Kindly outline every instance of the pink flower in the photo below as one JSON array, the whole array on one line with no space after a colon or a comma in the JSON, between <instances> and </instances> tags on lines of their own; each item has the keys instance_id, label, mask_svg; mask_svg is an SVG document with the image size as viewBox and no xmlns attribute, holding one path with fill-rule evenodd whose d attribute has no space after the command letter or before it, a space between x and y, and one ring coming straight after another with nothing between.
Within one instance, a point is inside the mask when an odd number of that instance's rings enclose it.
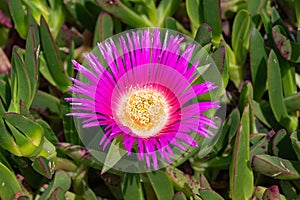
<instances>
[{"instance_id":1,"label":"pink flower","mask_svg":"<svg viewBox=\"0 0 300 200\"><path fill-rule=\"evenodd\" d=\"M184 37L179 35L175 36L166 33L161 40L161 30L155 29L153 31L147 30L128 32L125 37L119 35L117 41L109 39L98 45L102 56L97 57L90 52L86 57L90 67L86 67L73 60L75 67L81 77L85 77L89 82L85 83L73 78L74 85L70 89L76 96L65 100L72 102L74 112L69 115L84 119L81 125L85 128L97 126L101 126L105 133L99 144L105 148L117 136L122 136L124 147L128 153L137 152L138 160L145 160L148 167L153 163L154 168L158 169L158 155L170 163L174 154L171 145L183 150L190 146L198 146L196 142L190 133L194 132L208 138L212 133L208 128L217 128L212 120L203 114L206 110L219 108L218 101L198 102L197 97L216 88L213 82L206 82L198 83L197 67L200 62L189 63L196 45L192 44L184 46Z\"/></svg>"}]
</instances>

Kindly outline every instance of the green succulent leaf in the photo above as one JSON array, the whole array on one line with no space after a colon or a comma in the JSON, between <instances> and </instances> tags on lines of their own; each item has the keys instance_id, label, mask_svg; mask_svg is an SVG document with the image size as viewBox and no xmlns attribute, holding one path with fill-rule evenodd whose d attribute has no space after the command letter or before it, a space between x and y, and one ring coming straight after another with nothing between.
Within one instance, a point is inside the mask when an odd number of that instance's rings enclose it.
<instances>
[{"instance_id":1,"label":"green succulent leaf","mask_svg":"<svg viewBox=\"0 0 300 200\"><path fill-rule=\"evenodd\" d=\"M35 95L31 108L35 109L41 112L47 112L49 111L54 114L60 115L61 113L60 102L58 98L48 93L38 90Z\"/></svg>"},{"instance_id":2,"label":"green succulent leaf","mask_svg":"<svg viewBox=\"0 0 300 200\"><path fill-rule=\"evenodd\" d=\"M280 124L288 129L288 131L292 131L295 130L295 126L297 126L287 113L287 110L284 103L283 90L282 92L281 76L279 62L276 55L274 51L272 50L269 55L268 64L268 74L267 79L268 91L270 102L271 107L273 112L276 119Z\"/></svg>"},{"instance_id":3,"label":"green succulent leaf","mask_svg":"<svg viewBox=\"0 0 300 200\"><path fill-rule=\"evenodd\" d=\"M173 196L172 200L187 200L187 199L184 193L182 192L178 192Z\"/></svg>"},{"instance_id":4,"label":"green succulent leaf","mask_svg":"<svg viewBox=\"0 0 300 200\"><path fill-rule=\"evenodd\" d=\"M59 171L56 171L54 178L50 183L47 189L43 193L40 198L41 199L55 199L54 197L63 197L65 196L61 194L64 194L70 189L71 185L71 177L65 172L61 170L57 170Z\"/></svg>"},{"instance_id":5,"label":"green succulent leaf","mask_svg":"<svg viewBox=\"0 0 300 200\"><path fill-rule=\"evenodd\" d=\"M1 130L0 139L0 144L2 148L10 152L15 155L20 156L22 156L22 154L16 142L12 136L7 129L5 124L3 118L0 118L0 132Z\"/></svg>"},{"instance_id":6,"label":"green succulent leaf","mask_svg":"<svg viewBox=\"0 0 300 200\"><path fill-rule=\"evenodd\" d=\"M286 131L287 130L281 129L274 135L270 144L271 150L273 155L286 159L295 160L297 157L293 149L290 137L290 133L289 135Z\"/></svg>"},{"instance_id":7,"label":"green succulent leaf","mask_svg":"<svg viewBox=\"0 0 300 200\"><path fill-rule=\"evenodd\" d=\"M159 27L161 27L163 24L166 16L172 16L174 12L175 12L179 5L180 4L180 0L173 0L171 4L169 0L162 0L157 7L157 17L158 21L156 25Z\"/></svg>"},{"instance_id":8,"label":"green succulent leaf","mask_svg":"<svg viewBox=\"0 0 300 200\"><path fill-rule=\"evenodd\" d=\"M251 112L249 106L250 105L246 105L242 116L239 129L236 138L233 153L233 157L232 162L230 166L230 188L231 194L233 199L249 199L252 195L253 188L253 184L254 179L252 170L249 165L250 159L249 147L250 139L250 130L251 118L250 116ZM247 185L247 187L239 187L242 185Z\"/></svg>"},{"instance_id":9,"label":"green succulent leaf","mask_svg":"<svg viewBox=\"0 0 300 200\"><path fill-rule=\"evenodd\" d=\"M208 24L212 29L212 42L217 46L219 45L220 41L222 38L222 29L220 11L220 5L221 5L219 0L200 0L200 1L203 5L203 12L202 10L204 17L204 22Z\"/></svg>"},{"instance_id":10,"label":"green succulent leaf","mask_svg":"<svg viewBox=\"0 0 300 200\"><path fill-rule=\"evenodd\" d=\"M95 0L96 3L104 10L110 13L116 17L120 19L125 23L133 27L142 27L153 26L152 24L146 16L140 16L131 9L124 4L120 1L111 1L112 3L109 1ZM173 3L169 5L174 5L174 3ZM166 11L168 10L163 10Z\"/></svg>"},{"instance_id":11,"label":"green succulent leaf","mask_svg":"<svg viewBox=\"0 0 300 200\"><path fill-rule=\"evenodd\" d=\"M123 178L122 185L122 190L124 199L127 200L133 199L138 200L143 200L144 198L143 194L142 185L140 181L140 177L139 174L134 174L126 173Z\"/></svg>"},{"instance_id":12,"label":"green succulent leaf","mask_svg":"<svg viewBox=\"0 0 300 200\"><path fill-rule=\"evenodd\" d=\"M252 1L247 1L247 6L249 13L253 16L260 13L263 8L265 8L268 2L267 0L250 0Z\"/></svg>"},{"instance_id":13,"label":"green succulent leaf","mask_svg":"<svg viewBox=\"0 0 300 200\"><path fill-rule=\"evenodd\" d=\"M300 132L299 130L294 132L290 135L290 136L292 144L292 146L297 156L299 161L300 161Z\"/></svg>"},{"instance_id":14,"label":"green succulent leaf","mask_svg":"<svg viewBox=\"0 0 300 200\"><path fill-rule=\"evenodd\" d=\"M191 196L196 196L196 194L199 194L200 184L201 186L200 182L189 176L183 173L183 172L176 168L172 166L167 166L166 169L166 173L167 175L173 183L175 187L176 188L180 191L182 191L184 192L186 196L190 197Z\"/></svg>"},{"instance_id":15,"label":"green succulent leaf","mask_svg":"<svg viewBox=\"0 0 300 200\"><path fill-rule=\"evenodd\" d=\"M165 26L167 29L174 30L176 31L177 29L177 23L175 19L171 17L167 16L169 17L166 17L165 22Z\"/></svg>"},{"instance_id":16,"label":"green succulent leaf","mask_svg":"<svg viewBox=\"0 0 300 200\"><path fill-rule=\"evenodd\" d=\"M292 112L299 111L300 109L300 92L293 94L286 97L285 98L284 100L286 108L288 112Z\"/></svg>"},{"instance_id":17,"label":"green succulent leaf","mask_svg":"<svg viewBox=\"0 0 300 200\"><path fill-rule=\"evenodd\" d=\"M256 171L267 176L271 177L275 179L287 180L298 179L300 178L300 162L292 161L291 161L274 156L266 155L256 155L253 157L252 164L252 169Z\"/></svg>"},{"instance_id":18,"label":"green succulent leaf","mask_svg":"<svg viewBox=\"0 0 300 200\"><path fill-rule=\"evenodd\" d=\"M100 42L104 41L104 40L113 35L113 20L111 16L107 13L105 12L101 12L97 20L94 35L93 42L93 46L97 46L97 43Z\"/></svg>"},{"instance_id":19,"label":"green succulent leaf","mask_svg":"<svg viewBox=\"0 0 300 200\"><path fill-rule=\"evenodd\" d=\"M50 82L54 82L57 87L63 92L66 92L69 85L71 85L71 82L65 70L64 69L57 47L51 34L48 26L44 18L42 16L41 19L40 31L41 37L41 42L43 50L43 54L45 55L45 58L47 65L45 66L50 74L44 77L46 78L49 76L52 78L48 81ZM46 73L41 73L44 74Z\"/></svg>"},{"instance_id":20,"label":"green succulent leaf","mask_svg":"<svg viewBox=\"0 0 300 200\"><path fill-rule=\"evenodd\" d=\"M3 117L7 123L8 122L17 129L28 138L31 142L31 143L37 147L42 143L43 134L44 130L43 129L39 124L28 118L20 115L16 113L7 113L3 115Z\"/></svg>"},{"instance_id":21,"label":"green succulent leaf","mask_svg":"<svg viewBox=\"0 0 300 200\"><path fill-rule=\"evenodd\" d=\"M172 199L174 192L172 183L169 178L164 171L160 170L156 171L147 173L149 180L156 194L158 200ZM167 191L169 192L166 192Z\"/></svg>"},{"instance_id":22,"label":"green succulent leaf","mask_svg":"<svg viewBox=\"0 0 300 200\"><path fill-rule=\"evenodd\" d=\"M209 199L220 200L224 200L224 198L214 191L210 189L204 189L206 188L202 189L202 187L199 191L200 195L199 196L203 199Z\"/></svg>"},{"instance_id":23,"label":"green succulent leaf","mask_svg":"<svg viewBox=\"0 0 300 200\"><path fill-rule=\"evenodd\" d=\"M250 53L250 63L252 79L253 83L254 95L254 99L256 100L260 100L266 90L266 81L265 81L267 77L267 54L265 50L264 40L263 39L261 35L257 29L253 29L251 36L249 49Z\"/></svg>"},{"instance_id":24,"label":"green succulent leaf","mask_svg":"<svg viewBox=\"0 0 300 200\"><path fill-rule=\"evenodd\" d=\"M27 35L28 27L28 23L26 13L24 9L23 8L22 4L20 0L10 0L9 3L9 7L12 18L15 24L15 27L21 37L21 38L25 39Z\"/></svg>"},{"instance_id":25,"label":"green succulent leaf","mask_svg":"<svg viewBox=\"0 0 300 200\"><path fill-rule=\"evenodd\" d=\"M60 104L61 106L62 118L63 122L64 134L67 142L74 144L81 144L81 141L77 132L76 129L73 117L72 116L68 116L67 114L72 112L71 108L69 104L69 103L64 100L62 100ZM67 93L62 97L70 97L71 95Z\"/></svg>"},{"instance_id":26,"label":"green succulent leaf","mask_svg":"<svg viewBox=\"0 0 300 200\"><path fill-rule=\"evenodd\" d=\"M234 20L233 24L232 37L232 47L235 53L236 57L237 63L242 66L245 63L247 56L249 48L249 44L251 33L254 27L254 25L251 20L250 13L246 10L240 10Z\"/></svg>"},{"instance_id":27,"label":"green succulent leaf","mask_svg":"<svg viewBox=\"0 0 300 200\"><path fill-rule=\"evenodd\" d=\"M198 29L195 37L194 40L198 42L201 46L205 46L206 45L210 42L211 42L212 38L212 31L211 27L207 24L201 24Z\"/></svg>"},{"instance_id":28,"label":"green succulent leaf","mask_svg":"<svg viewBox=\"0 0 300 200\"><path fill-rule=\"evenodd\" d=\"M201 23L202 24L204 20L203 11L202 13L203 9L202 1L200 0L187 0L186 3L186 7L187 13L191 21L192 25L192 30L197 30L197 29Z\"/></svg>"},{"instance_id":29,"label":"green succulent leaf","mask_svg":"<svg viewBox=\"0 0 300 200\"><path fill-rule=\"evenodd\" d=\"M11 79L11 88L12 100L9 109L10 112L20 112L20 106L19 108L20 102L21 100L28 107L30 107L31 97L32 93L31 89L31 85L29 75L23 59L22 50L18 47L15 46L13 50L12 62Z\"/></svg>"},{"instance_id":30,"label":"green succulent leaf","mask_svg":"<svg viewBox=\"0 0 300 200\"><path fill-rule=\"evenodd\" d=\"M35 170L42 175L49 179L51 179L54 172L53 167L54 167L54 163L50 161L47 158L40 156L36 158L35 158L32 165Z\"/></svg>"},{"instance_id":31,"label":"green succulent leaf","mask_svg":"<svg viewBox=\"0 0 300 200\"><path fill-rule=\"evenodd\" d=\"M21 196L26 195L28 199L29 198L28 194L24 193L17 179L16 178L15 174L4 165L0 162L0 184L1 182L0 189L0 195L1 199L13 199L18 196Z\"/></svg>"},{"instance_id":32,"label":"green succulent leaf","mask_svg":"<svg viewBox=\"0 0 300 200\"><path fill-rule=\"evenodd\" d=\"M58 149L66 155L70 157L75 161L78 163L81 163L86 166L93 167L93 168L101 170L103 168L103 164L101 163L91 155L91 151L83 147L78 145L74 145L69 143L65 143L59 142L57 146L58 146ZM110 172L115 172L112 170L110 170Z\"/></svg>"}]
</instances>

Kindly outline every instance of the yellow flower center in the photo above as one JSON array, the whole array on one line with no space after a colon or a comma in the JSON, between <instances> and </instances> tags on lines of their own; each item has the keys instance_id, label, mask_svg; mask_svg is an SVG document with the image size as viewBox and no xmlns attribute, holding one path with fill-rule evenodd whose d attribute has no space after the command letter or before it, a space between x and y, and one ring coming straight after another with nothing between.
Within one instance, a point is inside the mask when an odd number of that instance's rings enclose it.
<instances>
[{"instance_id":1,"label":"yellow flower center","mask_svg":"<svg viewBox=\"0 0 300 200\"><path fill-rule=\"evenodd\" d=\"M168 117L168 106L167 102L162 94L156 91L152 90L140 90L136 91L130 92L126 96L119 110L118 116L119 116L121 123L131 129L132 132L137 136L145 138L153 136L159 133L160 130L162 129L166 122Z\"/></svg>"}]
</instances>

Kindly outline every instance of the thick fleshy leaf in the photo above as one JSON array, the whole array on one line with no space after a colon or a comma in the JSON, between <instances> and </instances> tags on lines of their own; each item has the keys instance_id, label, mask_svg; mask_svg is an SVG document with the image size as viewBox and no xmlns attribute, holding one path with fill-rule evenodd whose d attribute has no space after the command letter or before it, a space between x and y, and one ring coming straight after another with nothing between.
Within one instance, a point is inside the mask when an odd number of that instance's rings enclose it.
<instances>
[{"instance_id":1,"label":"thick fleshy leaf","mask_svg":"<svg viewBox=\"0 0 300 200\"><path fill-rule=\"evenodd\" d=\"M167 18L166 16L165 23L165 28L172 30L176 30L175 31L177 30L177 26L176 21L174 18L168 16Z\"/></svg>"},{"instance_id":2,"label":"thick fleshy leaf","mask_svg":"<svg viewBox=\"0 0 300 200\"><path fill-rule=\"evenodd\" d=\"M253 88L251 82L247 81L245 81L245 83L243 85L240 95L239 104L238 106L240 111L243 111L247 103L249 103L249 98L252 99L253 99Z\"/></svg>"},{"instance_id":3,"label":"thick fleshy leaf","mask_svg":"<svg viewBox=\"0 0 300 200\"><path fill-rule=\"evenodd\" d=\"M284 102L287 110L289 112L299 111L300 109L300 92L297 93L289 96L288 96L284 98Z\"/></svg>"},{"instance_id":4,"label":"thick fleshy leaf","mask_svg":"<svg viewBox=\"0 0 300 200\"><path fill-rule=\"evenodd\" d=\"M281 76L279 63L276 55L274 51L272 50L269 55L268 64L268 72L267 81L269 98L271 107L273 111L275 117L278 122L282 125L288 129L288 131L291 131L295 129L295 125L291 119L288 115L284 102L283 94L281 82Z\"/></svg>"},{"instance_id":5,"label":"thick fleshy leaf","mask_svg":"<svg viewBox=\"0 0 300 200\"><path fill-rule=\"evenodd\" d=\"M230 168L230 187L231 195L233 199L249 199L252 195L254 180L253 173L249 165L250 159L249 149L250 135L250 125L251 121L250 114L249 105L246 105L242 116L240 126L237 134L233 152L233 157L232 162ZM241 185L247 185L247 187L241 187Z\"/></svg>"},{"instance_id":6,"label":"thick fleshy leaf","mask_svg":"<svg viewBox=\"0 0 300 200\"><path fill-rule=\"evenodd\" d=\"M237 89L238 87L239 89L241 82L242 84L243 78L243 71L244 69L240 66L237 63L236 55L235 54L231 48L228 44L225 45L226 49L226 62L228 62L228 66L229 76L230 80L233 82Z\"/></svg>"},{"instance_id":7,"label":"thick fleshy leaf","mask_svg":"<svg viewBox=\"0 0 300 200\"><path fill-rule=\"evenodd\" d=\"M63 2L59 1L49 1L49 6L51 7L47 10L49 10L49 14L48 23L50 27L51 32L54 38L56 38L58 33L60 30L62 25L65 21L65 17L66 13L64 7Z\"/></svg>"},{"instance_id":8,"label":"thick fleshy leaf","mask_svg":"<svg viewBox=\"0 0 300 200\"><path fill-rule=\"evenodd\" d=\"M82 163L83 165L93 167L93 168L101 170L103 168L103 164L101 163L96 159L94 157L89 150L83 147L78 145L74 145L69 143L65 143L59 142L57 146L59 150L65 154L70 157L75 161L79 163ZM111 170L110 170L111 173L115 171Z\"/></svg>"},{"instance_id":9,"label":"thick fleshy leaf","mask_svg":"<svg viewBox=\"0 0 300 200\"><path fill-rule=\"evenodd\" d=\"M30 139L31 143L37 147L41 144L43 136L43 132L44 132L43 128L37 123L32 120L20 115L16 113L7 113L3 115L3 117L4 119L21 132L28 138Z\"/></svg>"},{"instance_id":10,"label":"thick fleshy leaf","mask_svg":"<svg viewBox=\"0 0 300 200\"><path fill-rule=\"evenodd\" d=\"M158 200L172 199L174 192L172 183L169 178L164 171L160 170L156 171L147 173L149 180L156 194ZM166 192L167 191L169 192Z\"/></svg>"},{"instance_id":11,"label":"thick fleshy leaf","mask_svg":"<svg viewBox=\"0 0 300 200\"><path fill-rule=\"evenodd\" d=\"M210 41L211 43L212 37L212 31L211 27L207 24L201 24L198 29L196 35L194 39L202 46L204 46L208 44Z\"/></svg>"},{"instance_id":12,"label":"thick fleshy leaf","mask_svg":"<svg viewBox=\"0 0 300 200\"><path fill-rule=\"evenodd\" d=\"M294 5L296 17L297 23L299 28L300 24L300 2L298 1L294 1ZM300 42L300 32L298 29L297 34L297 42Z\"/></svg>"},{"instance_id":13,"label":"thick fleshy leaf","mask_svg":"<svg viewBox=\"0 0 300 200\"><path fill-rule=\"evenodd\" d=\"M47 81L52 85L58 88L57 84L53 78L49 70L46 59L45 58L44 54L41 50L39 60L39 70L40 72Z\"/></svg>"},{"instance_id":14,"label":"thick fleshy leaf","mask_svg":"<svg viewBox=\"0 0 300 200\"><path fill-rule=\"evenodd\" d=\"M0 152L0 162L4 165L10 170L13 171L13 167L12 169L10 162L8 162L8 161L4 155L3 156L4 152Z\"/></svg>"},{"instance_id":15,"label":"thick fleshy leaf","mask_svg":"<svg viewBox=\"0 0 300 200\"><path fill-rule=\"evenodd\" d=\"M258 135L263 137L253 144L250 149L250 159L251 161L254 155L264 154L268 154L268 144L269 144L271 139L275 133L274 131L271 131L267 134L255 134L251 135L251 140Z\"/></svg>"},{"instance_id":16,"label":"thick fleshy leaf","mask_svg":"<svg viewBox=\"0 0 300 200\"><path fill-rule=\"evenodd\" d=\"M21 187L13 172L11 171L4 165L0 162L0 184L1 182L0 189L0 198L3 199L14 199L15 196L20 195L20 196L25 194L24 193Z\"/></svg>"},{"instance_id":17,"label":"thick fleshy leaf","mask_svg":"<svg viewBox=\"0 0 300 200\"><path fill-rule=\"evenodd\" d=\"M9 109L10 112L19 112L20 110L19 106L20 100L28 107L30 106L31 97L30 97L32 93L31 89L31 85L29 75L24 62L22 53L20 48L15 46L13 50L12 62L11 79L11 88L12 100Z\"/></svg>"},{"instance_id":18,"label":"thick fleshy leaf","mask_svg":"<svg viewBox=\"0 0 300 200\"><path fill-rule=\"evenodd\" d=\"M41 37L40 35L43 51L47 64L48 71L49 71L52 78L56 84L56 85L61 91L66 92L68 87L71 83L67 74L64 69L63 64L59 55L57 47L51 34L48 26L44 18L42 16L41 18L40 27L40 31Z\"/></svg>"},{"instance_id":19,"label":"thick fleshy leaf","mask_svg":"<svg viewBox=\"0 0 300 200\"><path fill-rule=\"evenodd\" d=\"M295 64L292 63L286 60L281 56L277 56L278 59L280 67L282 79L282 83L283 91L284 96L287 96L295 94L297 91L296 83L295 78Z\"/></svg>"},{"instance_id":20,"label":"thick fleshy leaf","mask_svg":"<svg viewBox=\"0 0 300 200\"><path fill-rule=\"evenodd\" d=\"M104 41L104 40L113 35L113 20L111 16L107 13L105 12L101 12L97 20L95 29L94 34L93 42L93 46L97 46L97 43L100 42Z\"/></svg>"},{"instance_id":21,"label":"thick fleshy leaf","mask_svg":"<svg viewBox=\"0 0 300 200\"><path fill-rule=\"evenodd\" d=\"M65 23L60 29L60 30L55 40L55 42L58 48L60 57L61 57L62 61L66 60L68 56L70 56L72 49L73 40L72 35L73 37L72 32ZM68 68L67 70L69 70Z\"/></svg>"},{"instance_id":22,"label":"thick fleshy leaf","mask_svg":"<svg viewBox=\"0 0 300 200\"><path fill-rule=\"evenodd\" d=\"M200 179L199 177L200 185L201 188L212 189L208 181L204 175L202 174L204 173L200 173Z\"/></svg>"},{"instance_id":23,"label":"thick fleshy leaf","mask_svg":"<svg viewBox=\"0 0 300 200\"><path fill-rule=\"evenodd\" d=\"M192 196L196 196L196 194L199 194L200 184L201 186L200 182L189 176L183 173L183 172L176 168L170 165L166 167L166 173L167 175L173 183L176 189L177 187L179 190L184 192L188 197Z\"/></svg>"},{"instance_id":24,"label":"thick fleshy leaf","mask_svg":"<svg viewBox=\"0 0 300 200\"><path fill-rule=\"evenodd\" d=\"M296 187L294 187L291 181L285 180L280 180L279 182L280 188L283 194L289 199L297 199L297 195L298 196Z\"/></svg>"},{"instance_id":25,"label":"thick fleshy leaf","mask_svg":"<svg viewBox=\"0 0 300 200\"><path fill-rule=\"evenodd\" d=\"M93 32L95 24L96 19L95 18L92 14L85 6L80 3L76 3L75 6L75 8L78 20L80 21L83 26L92 32Z\"/></svg>"},{"instance_id":26,"label":"thick fleshy leaf","mask_svg":"<svg viewBox=\"0 0 300 200\"><path fill-rule=\"evenodd\" d=\"M212 42L217 46L222 38L222 33L221 16L220 7L221 5L219 0L200 0L200 3L201 1L203 5L204 21L206 23L212 28Z\"/></svg>"},{"instance_id":27,"label":"thick fleshy leaf","mask_svg":"<svg viewBox=\"0 0 300 200\"><path fill-rule=\"evenodd\" d=\"M9 2L9 6L10 12L12 16L14 23L15 28L18 32L21 37L21 38L25 39L27 34L28 28L28 23L26 13L24 9L20 0L10 0Z\"/></svg>"},{"instance_id":28,"label":"thick fleshy leaf","mask_svg":"<svg viewBox=\"0 0 300 200\"><path fill-rule=\"evenodd\" d=\"M286 159L292 160L296 160L297 158L297 156L294 151L293 148L290 136L291 135L287 133L286 130L282 129L281 128L274 136L270 144L271 150L273 155Z\"/></svg>"},{"instance_id":29,"label":"thick fleshy leaf","mask_svg":"<svg viewBox=\"0 0 300 200\"><path fill-rule=\"evenodd\" d=\"M249 47L249 42L251 33L254 25L251 20L250 13L246 10L242 10L240 11L239 11L235 18L233 23L232 38L232 47L236 55L237 62L240 66L244 64L246 60Z\"/></svg>"},{"instance_id":30,"label":"thick fleshy leaf","mask_svg":"<svg viewBox=\"0 0 300 200\"><path fill-rule=\"evenodd\" d=\"M76 195L80 195L83 199L87 199L96 200L97 198L94 192L90 189L88 184L85 179L86 179L88 168L83 168L75 169L77 168L75 164L74 172L77 173L73 176L72 187L73 191L75 191ZM70 162L69 160L65 159L63 160L68 160L66 161ZM69 171L68 168L67 170ZM74 165L73 163L72 165ZM71 168L73 168L72 166Z\"/></svg>"},{"instance_id":31,"label":"thick fleshy leaf","mask_svg":"<svg viewBox=\"0 0 300 200\"><path fill-rule=\"evenodd\" d=\"M125 23L133 27L146 27L150 26L150 27L154 26L152 24L147 18L143 17L140 16L131 9L129 8L124 4L120 1L111 1L108 3L105 1L99 0L95 0L96 3L104 10L110 13L116 17L120 19ZM169 5L173 5L175 3L173 3Z\"/></svg>"},{"instance_id":32,"label":"thick fleshy leaf","mask_svg":"<svg viewBox=\"0 0 300 200\"><path fill-rule=\"evenodd\" d=\"M38 157L34 160L32 165L35 170L39 173L45 177L49 179L51 179L54 172L54 163L50 161L44 157L40 156L41 157Z\"/></svg>"},{"instance_id":33,"label":"thick fleshy leaf","mask_svg":"<svg viewBox=\"0 0 300 200\"><path fill-rule=\"evenodd\" d=\"M191 164L193 168L198 169L206 168L217 169L215 168L224 169L228 169L232 161L232 155L225 157L218 157L218 156L206 161L196 162L192 162Z\"/></svg>"},{"instance_id":34,"label":"thick fleshy leaf","mask_svg":"<svg viewBox=\"0 0 300 200\"><path fill-rule=\"evenodd\" d=\"M261 107L260 103L259 103L254 100L253 101L253 108L255 117L260 120L263 124L270 128L271 128L271 126L269 122L267 121L271 119L269 118L268 118L264 115L267 113L263 112L263 111ZM274 121L276 121L275 119Z\"/></svg>"},{"instance_id":35,"label":"thick fleshy leaf","mask_svg":"<svg viewBox=\"0 0 300 200\"><path fill-rule=\"evenodd\" d=\"M67 116L68 113L71 113L71 108L69 104L64 100L62 100L60 104L61 106L62 118L63 122L64 134L66 141L67 142L77 145L77 144L81 144L81 141L77 132L76 129L73 117L71 116ZM62 99L72 96L70 94L66 93L63 97Z\"/></svg>"},{"instance_id":36,"label":"thick fleshy leaf","mask_svg":"<svg viewBox=\"0 0 300 200\"><path fill-rule=\"evenodd\" d=\"M299 130L294 132L290 135L290 136L293 148L297 156L299 161L300 161L300 132Z\"/></svg>"},{"instance_id":37,"label":"thick fleshy leaf","mask_svg":"<svg viewBox=\"0 0 300 200\"><path fill-rule=\"evenodd\" d=\"M226 59L226 52L225 45L227 45L223 42L222 41L221 45L211 56L216 66L222 75L223 85L223 87L226 87L228 83L229 77L228 67L228 63Z\"/></svg>"},{"instance_id":38,"label":"thick fleshy leaf","mask_svg":"<svg viewBox=\"0 0 300 200\"><path fill-rule=\"evenodd\" d=\"M41 199L46 199L57 196L55 195L61 196L61 194L64 194L70 189L71 185L71 177L65 172L61 170L60 170L56 172L54 178L50 183L48 187L43 193L40 198ZM57 194L55 193L60 192Z\"/></svg>"},{"instance_id":39,"label":"thick fleshy leaf","mask_svg":"<svg viewBox=\"0 0 300 200\"><path fill-rule=\"evenodd\" d=\"M3 101L0 101L4 104L2 106L6 109L4 110L8 109L9 105L11 101L11 90L9 85L8 82L7 76L6 76L2 79L4 80L0 79L0 99Z\"/></svg>"},{"instance_id":40,"label":"thick fleshy leaf","mask_svg":"<svg viewBox=\"0 0 300 200\"><path fill-rule=\"evenodd\" d=\"M256 14L259 14L264 7L265 9L265 5L266 6L268 1L266 0L250 0L252 1L247 1L248 10L252 16Z\"/></svg>"},{"instance_id":41,"label":"thick fleshy leaf","mask_svg":"<svg viewBox=\"0 0 300 200\"><path fill-rule=\"evenodd\" d=\"M220 200L224 200L224 198L214 191L210 189L202 189L202 187L199 191L200 194L198 195L203 199L209 199Z\"/></svg>"},{"instance_id":42,"label":"thick fleshy leaf","mask_svg":"<svg viewBox=\"0 0 300 200\"><path fill-rule=\"evenodd\" d=\"M5 125L3 118L0 118L0 130L1 134L0 135L0 144L2 148L10 152L15 155L20 156L22 156L22 154L16 142L12 136L8 131ZM0 101L0 105L1 107L1 103Z\"/></svg>"},{"instance_id":43,"label":"thick fleshy leaf","mask_svg":"<svg viewBox=\"0 0 300 200\"><path fill-rule=\"evenodd\" d=\"M161 27L163 24L166 16L172 16L178 7L180 3L180 0L173 0L171 4L169 0L161 0L158 6L157 7L157 17L158 21L156 25L159 27Z\"/></svg>"},{"instance_id":44,"label":"thick fleshy leaf","mask_svg":"<svg viewBox=\"0 0 300 200\"><path fill-rule=\"evenodd\" d=\"M38 60L40 48L40 44L38 28L36 23L31 14L29 14L28 18L32 18L29 20L31 23L29 27L28 33L26 41L25 57L25 61L26 71L28 72L30 84L30 92L32 92L28 94L29 98L29 102L25 105L29 108L32 102L34 97L37 90L38 84L39 75L38 72L39 72L38 67L39 67Z\"/></svg>"},{"instance_id":45,"label":"thick fleshy leaf","mask_svg":"<svg viewBox=\"0 0 300 200\"><path fill-rule=\"evenodd\" d=\"M253 83L254 91L254 99L259 100L261 99L263 95L266 90L266 81L265 81L267 77L267 54L265 50L265 46L264 41L260 33L257 29L253 29L251 36L249 49L250 53L250 59L251 75Z\"/></svg>"},{"instance_id":46,"label":"thick fleshy leaf","mask_svg":"<svg viewBox=\"0 0 300 200\"><path fill-rule=\"evenodd\" d=\"M275 179L289 180L294 179L299 179L300 177L300 162L297 162L284 159L275 156L265 155L256 155L253 157L252 164L252 168L256 171L267 176L271 177Z\"/></svg>"},{"instance_id":47,"label":"thick fleshy leaf","mask_svg":"<svg viewBox=\"0 0 300 200\"><path fill-rule=\"evenodd\" d=\"M196 30L199 26L204 20L203 12L200 12L203 10L202 6L203 6L202 2L198 0L187 0L186 2L186 6L187 14L189 18L191 21L192 26L192 30Z\"/></svg>"},{"instance_id":48,"label":"thick fleshy leaf","mask_svg":"<svg viewBox=\"0 0 300 200\"><path fill-rule=\"evenodd\" d=\"M172 199L173 200L187 200L187 199L184 193L182 192L179 192L175 193L175 194Z\"/></svg>"},{"instance_id":49,"label":"thick fleshy leaf","mask_svg":"<svg viewBox=\"0 0 300 200\"><path fill-rule=\"evenodd\" d=\"M31 107L41 112L46 112L50 111L50 112L55 114L60 115L61 112L60 107L60 102L58 98L48 93L38 90L36 94Z\"/></svg>"},{"instance_id":50,"label":"thick fleshy leaf","mask_svg":"<svg viewBox=\"0 0 300 200\"><path fill-rule=\"evenodd\" d=\"M125 174L122 181L122 188L123 196L125 200L135 199L136 200L142 200L144 199L142 187L139 174L135 174L125 173Z\"/></svg>"},{"instance_id":51,"label":"thick fleshy leaf","mask_svg":"<svg viewBox=\"0 0 300 200\"><path fill-rule=\"evenodd\" d=\"M276 44L278 49L283 57L288 60L296 63L300 62L300 43L295 43L289 40L286 36L281 33L279 26L275 26L272 30L273 30L273 36L275 44Z\"/></svg>"}]
</instances>

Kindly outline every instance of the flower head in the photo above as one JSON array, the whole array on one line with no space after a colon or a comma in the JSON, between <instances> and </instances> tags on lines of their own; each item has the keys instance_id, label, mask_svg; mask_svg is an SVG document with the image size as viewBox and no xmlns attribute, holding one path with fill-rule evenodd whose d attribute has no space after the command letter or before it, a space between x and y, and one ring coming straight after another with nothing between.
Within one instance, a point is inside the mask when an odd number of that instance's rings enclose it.
<instances>
[{"instance_id":1,"label":"flower head","mask_svg":"<svg viewBox=\"0 0 300 200\"><path fill-rule=\"evenodd\" d=\"M184 37L180 35L169 35L167 30L162 38L160 29L147 30L128 32L125 37L121 34L116 41L110 39L98 44L101 54L97 57L92 53L85 55L90 67L83 66L75 61L73 63L80 76L85 77L89 82L72 79L74 83L70 89L76 96L65 99L72 102L74 112L69 115L84 119L82 123L83 128L94 127L102 127L104 134L99 144L105 149L117 136L121 136L124 147L129 154L136 152L139 160L145 160L148 167L153 163L154 168L158 169L158 156L172 164L173 147L177 147L182 150L186 150L190 146L197 146L197 142L193 138L191 133L196 133L204 137L208 137L213 134L208 127L217 128L212 120L203 114L206 110L219 108L218 101L211 101L199 102L197 97L216 88L213 82L198 82L198 61L190 63L196 44L188 44L184 42Z\"/></svg>"}]
</instances>

